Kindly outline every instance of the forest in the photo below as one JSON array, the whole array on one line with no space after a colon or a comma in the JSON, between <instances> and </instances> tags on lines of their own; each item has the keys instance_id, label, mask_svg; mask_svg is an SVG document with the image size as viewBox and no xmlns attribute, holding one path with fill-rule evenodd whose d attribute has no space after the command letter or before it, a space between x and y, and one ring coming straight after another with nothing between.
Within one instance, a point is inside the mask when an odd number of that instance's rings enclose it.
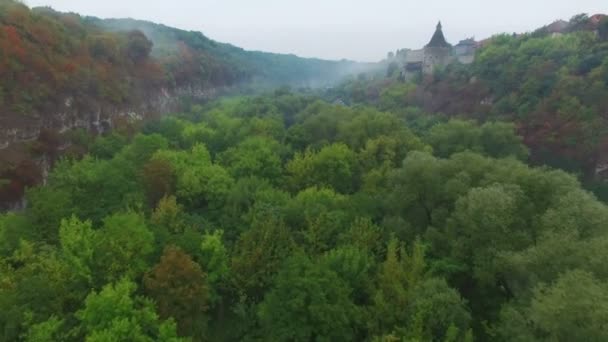
<instances>
[{"instance_id":1,"label":"forest","mask_svg":"<svg viewBox=\"0 0 608 342\"><path fill-rule=\"evenodd\" d=\"M451 64L430 75L408 82L404 81L395 65L388 68L388 75L355 78L333 89L332 96L341 98L348 104L363 104L372 105L382 110L405 113L414 107L443 120L451 118L469 119L483 122L495 120L513 122L530 151L530 162L536 165L548 165L574 173L584 179L586 186L608 201L608 185L597 181L597 171L608 164L608 53L608 19L604 18L596 33L589 28L587 15L577 15L570 20L571 31L557 36L548 35L545 27L531 33L495 35L478 52L472 65Z\"/></svg>"},{"instance_id":2,"label":"forest","mask_svg":"<svg viewBox=\"0 0 608 342\"><path fill-rule=\"evenodd\" d=\"M45 7L29 8L20 2L12 0L0 0L0 115L27 116L48 115L61 109L64 97L69 96L77 102L87 103L94 99L108 105L127 105L139 102L152 90L191 87L209 88L218 87L274 87L285 84L307 86L324 84L354 71L366 68L365 64L346 61L330 61L300 58L296 56L246 51L231 45L213 41L199 32L190 32L148 22L126 19L104 20L93 17L84 17L74 13L61 13Z\"/></svg>"},{"instance_id":3,"label":"forest","mask_svg":"<svg viewBox=\"0 0 608 342\"><path fill-rule=\"evenodd\" d=\"M556 169L526 165L529 152L513 124L495 121L482 123L457 119L428 124L428 115L419 112L393 113L362 105L348 106L329 104L314 94L295 93L285 87L263 96L226 98L132 129L119 130L81 143L88 153L82 158L65 158L55 165L47 184L27 191L28 208L23 212L2 214L0 223L0 340L49 341L352 341L603 341L608 339L608 275L606 271L608 207L583 189L577 177Z\"/></svg>"},{"instance_id":4,"label":"forest","mask_svg":"<svg viewBox=\"0 0 608 342\"><path fill-rule=\"evenodd\" d=\"M29 163L0 166L0 202L23 196L23 209L0 213L0 341L169 341L442 341L608 341L608 175L608 82L608 19L590 30L586 15L573 17L568 33L552 36L545 27L531 33L497 35L486 41L471 65L453 64L407 81L398 66L385 60L382 71L361 73L331 87L317 87L319 75L332 80L370 65L247 51L211 40L202 34L131 19L101 19L29 7L13 0L0 0L0 121L48 115L65 106L65 95L85 104L93 99L108 105L127 106L140 100L153 89L189 87L239 87L238 93L208 101L184 101L181 110L152 119L115 119L112 129L97 135L83 129L63 132L45 131L22 146ZM41 160L52 166L47 175L37 168Z\"/></svg>"}]
</instances>

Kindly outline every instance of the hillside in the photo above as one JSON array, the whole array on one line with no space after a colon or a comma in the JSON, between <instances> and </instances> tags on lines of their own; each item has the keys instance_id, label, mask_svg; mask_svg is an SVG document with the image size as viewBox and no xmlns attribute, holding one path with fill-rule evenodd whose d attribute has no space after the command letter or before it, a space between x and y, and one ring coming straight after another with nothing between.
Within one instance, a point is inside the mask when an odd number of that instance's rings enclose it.
<instances>
[{"instance_id":1,"label":"hillside","mask_svg":"<svg viewBox=\"0 0 608 342\"><path fill-rule=\"evenodd\" d=\"M594 25L588 23L592 18L578 15L576 25L562 33L549 33L545 27L534 32L517 35L497 35L485 41L482 48L478 50L475 61L471 65L452 64L429 75L407 82L399 78L398 73L392 77L384 76L350 81L335 89L329 98L340 98L350 104L361 103L373 105L383 110L405 113L416 108L428 114L426 122L441 121L450 118L472 119L480 122L499 120L516 123L519 133L530 150L530 161L535 164L557 167L579 174L584 180L591 181L605 178L608 161L608 19Z\"/></svg>"},{"instance_id":2,"label":"hillside","mask_svg":"<svg viewBox=\"0 0 608 342\"><path fill-rule=\"evenodd\" d=\"M185 100L204 101L227 92L256 92L283 85L298 87L321 86L335 82L345 75L371 66L347 61L330 61L300 58L296 56L247 51L230 45L216 42L197 32L189 32L143 21L128 19L103 20L71 13L60 13L48 8L30 8L14 0L0 0L0 179L10 179L9 188L0 187L0 198L20 196L22 187L40 182L42 174L31 169L46 168L46 159L52 160L73 144L69 135L78 129L93 133L103 133L120 126L121 122L153 117L180 109Z\"/></svg>"},{"instance_id":3,"label":"hillside","mask_svg":"<svg viewBox=\"0 0 608 342\"><path fill-rule=\"evenodd\" d=\"M250 51L228 44L213 41L199 32L181 30L145 21L130 19L102 19L86 17L85 21L110 32L116 32L141 31L153 42L152 55L164 64L170 70L179 67L174 62L178 62L177 57L192 54L200 54L199 59L208 60L210 65L202 70L202 74L189 76L199 80L205 80L211 77L214 66L221 68L222 63L230 69L219 69L216 78L222 75L230 79L245 79L254 83L256 87L264 87L282 85L290 85L306 87L314 87L333 84L347 75L368 70L373 64L357 63L350 61L332 61L310 58L301 58L294 55L289 55ZM183 65L184 59L178 60Z\"/></svg>"},{"instance_id":4,"label":"hillside","mask_svg":"<svg viewBox=\"0 0 608 342\"><path fill-rule=\"evenodd\" d=\"M434 44L410 61L409 76L393 59L387 69L361 73L333 87L308 87L328 83L366 65L247 51L211 40L204 35L131 19L101 19L30 8L13 1L0 1L0 341L154 341L177 342L222 341L421 341L467 342L478 341L608 341L608 59L608 19L602 16L576 16L569 22L557 22L530 33L495 36L476 47L465 66L442 37L442 24L436 26Z\"/></svg>"},{"instance_id":5,"label":"hillside","mask_svg":"<svg viewBox=\"0 0 608 342\"><path fill-rule=\"evenodd\" d=\"M103 20L96 18L56 12L48 8L29 8L15 1L3 0L0 4L0 38L2 57L0 102L3 106L3 116L9 110L16 114L37 115L62 107L64 97L88 97L112 104L123 104L140 100L136 95L161 87L171 89L183 87L207 88L238 85L248 82L256 82L256 86L275 86L287 84L300 86L321 85L336 81L347 72L356 70L364 65L346 61L330 61L300 58L296 56L247 51L227 44L218 43L197 32L189 32L143 21L128 19Z\"/></svg>"}]
</instances>

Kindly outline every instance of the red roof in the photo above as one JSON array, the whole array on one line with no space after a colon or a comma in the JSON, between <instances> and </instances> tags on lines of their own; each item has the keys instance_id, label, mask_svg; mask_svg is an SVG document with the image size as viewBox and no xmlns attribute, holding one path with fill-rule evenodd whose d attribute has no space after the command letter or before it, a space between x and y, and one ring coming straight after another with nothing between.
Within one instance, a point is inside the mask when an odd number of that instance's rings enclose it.
<instances>
[{"instance_id":1,"label":"red roof","mask_svg":"<svg viewBox=\"0 0 608 342\"><path fill-rule=\"evenodd\" d=\"M589 18L589 21L594 25L598 25L603 19L607 17L606 15L602 14L595 14Z\"/></svg>"}]
</instances>

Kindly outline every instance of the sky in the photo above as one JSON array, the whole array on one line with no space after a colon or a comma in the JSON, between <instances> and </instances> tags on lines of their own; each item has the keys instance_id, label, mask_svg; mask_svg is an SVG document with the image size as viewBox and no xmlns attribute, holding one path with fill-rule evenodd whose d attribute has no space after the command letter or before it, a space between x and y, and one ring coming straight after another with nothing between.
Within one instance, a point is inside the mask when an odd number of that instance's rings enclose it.
<instances>
[{"instance_id":1,"label":"sky","mask_svg":"<svg viewBox=\"0 0 608 342\"><path fill-rule=\"evenodd\" d=\"M317 57L327 59L348 59L360 61L377 61L385 57L388 52L403 48L420 48L430 40L438 20L442 21L444 33L448 41L453 44L468 37L483 39L497 33L528 32L559 19L567 20L577 13L608 13L608 0L420 0L416 1L406 0L172 0L168 1L140 0L23 0L30 6L49 6L59 11L73 12L105 18L121 18L128 17L156 22L186 30L200 31L212 39L233 44L246 49L282 53L291 53L304 57Z\"/></svg>"}]
</instances>

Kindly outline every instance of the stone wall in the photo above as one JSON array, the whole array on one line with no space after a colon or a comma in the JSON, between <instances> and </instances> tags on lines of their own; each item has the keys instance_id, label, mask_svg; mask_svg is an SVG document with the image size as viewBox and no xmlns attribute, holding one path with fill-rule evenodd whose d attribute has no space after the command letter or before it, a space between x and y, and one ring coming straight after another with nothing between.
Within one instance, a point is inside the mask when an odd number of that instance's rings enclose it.
<instances>
[{"instance_id":1,"label":"stone wall","mask_svg":"<svg viewBox=\"0 0 608 342\"><path fill-rule=\"evenodd\" d=\"M445 66L451 62L451 48L435 47L426 47L424 50L423 73L426 74L431 74L436 66Z\"/></svg>"}]
</instances>

